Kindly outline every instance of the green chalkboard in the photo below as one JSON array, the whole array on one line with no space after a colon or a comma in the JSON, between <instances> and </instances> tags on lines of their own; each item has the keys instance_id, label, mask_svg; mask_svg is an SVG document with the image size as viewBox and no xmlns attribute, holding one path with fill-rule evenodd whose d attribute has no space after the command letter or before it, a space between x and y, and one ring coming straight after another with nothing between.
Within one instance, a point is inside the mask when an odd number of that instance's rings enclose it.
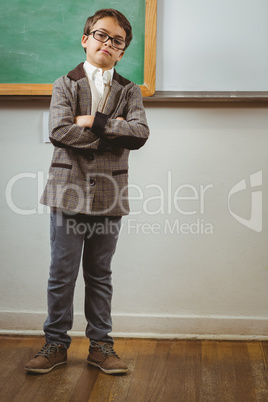
<instances>
[{"instance_id":1,"label":"green chalkboard","mask_svg":"<svg viewBox=\"0 0 268 402\"><path fill-rule=\"evenodd\" d=\"M0 82L16 84L28 83L35 84L45 84L52 83L59 77L66 74L78 64L85 59L85 54L81 44L81 39L85 22L87 18L100 8L115 8L122 12L129 20L133 28L133 39L122 60L116 67L117 71L124 76L140 85L144 83L144 53L145 31L145 18L146 0L129 1L123 0L111 1L95 0L9 0L1 3L0 46L1 57L0 64Z\"/></svg>"}]
</instances>

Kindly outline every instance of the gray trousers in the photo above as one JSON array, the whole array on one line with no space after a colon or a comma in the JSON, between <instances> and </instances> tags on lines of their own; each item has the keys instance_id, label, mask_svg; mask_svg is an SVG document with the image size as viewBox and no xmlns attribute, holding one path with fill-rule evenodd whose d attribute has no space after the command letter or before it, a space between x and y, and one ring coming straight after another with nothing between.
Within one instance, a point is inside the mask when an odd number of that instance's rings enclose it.
<instances>
[{"instance_id":1,"label":"gray trousers","mask_svg":"<svg viewBox=\"0 0 268 402\"><path fill-rule=\"evenodd\" d=\"M51 209L50 221L51 261L47 292L48 316L44 324L46 343L56 343L61 344L68 348L71 342L71 337L66 333L72 328L73 320L73 300L75 285L82 256L83 273L85 284L85 315L87 322L86 335L89 339L97 341L114 342L109 334L112 330L111 309L112 290L111 275L111 261L115 251L121 224L121 217L98 217L79 214L73 215Z\"/></svg>"}]
</instances>

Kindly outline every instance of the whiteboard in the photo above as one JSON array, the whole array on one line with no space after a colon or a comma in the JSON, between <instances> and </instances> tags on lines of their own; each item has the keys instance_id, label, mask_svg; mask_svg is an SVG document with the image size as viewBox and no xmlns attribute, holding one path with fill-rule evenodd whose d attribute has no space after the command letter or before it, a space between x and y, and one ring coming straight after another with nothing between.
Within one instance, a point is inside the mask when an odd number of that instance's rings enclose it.
<instances>
[{"instance_id":1,"label":"whiteboard","mask_svg":"<svg viewBox=\"0 0 268 402\"><path fill-rule=\"evenodd\" d=\"M156 80L156 91L268 91L268 0L158 0L157 45Z\"/></svg>"}]
</instances>

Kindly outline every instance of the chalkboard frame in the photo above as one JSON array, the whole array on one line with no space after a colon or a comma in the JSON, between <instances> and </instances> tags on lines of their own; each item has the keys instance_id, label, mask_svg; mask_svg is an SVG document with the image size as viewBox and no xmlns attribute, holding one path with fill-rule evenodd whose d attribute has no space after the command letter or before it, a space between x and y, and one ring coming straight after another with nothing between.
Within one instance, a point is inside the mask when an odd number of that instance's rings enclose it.
<instances>
[{"instance_id":1,"label":"chalkboard frame","mask_svg":"<svg viewBox=\"0 0 268 402\"><path fill-rule=\"evenodd\" d=\"M147 97L153 95L155 91L156 62L156 37L157 15L157 0L146 0L145 11L145 27L144 58L144 83L140 86L143 97ZM32 96L41 95L51 95L52 91L53 83L49 84L13 83L0 83L0 95L28 95Z\"/></svg>"}]
</instances>

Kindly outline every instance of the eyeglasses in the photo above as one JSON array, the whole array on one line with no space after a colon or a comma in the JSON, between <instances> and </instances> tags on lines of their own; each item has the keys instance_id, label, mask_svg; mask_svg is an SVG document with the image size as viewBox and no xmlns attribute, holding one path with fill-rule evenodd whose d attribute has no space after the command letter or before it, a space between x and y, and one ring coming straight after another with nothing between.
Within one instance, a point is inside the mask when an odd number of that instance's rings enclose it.
<instances>
[{"instance_id":1,"label":"eyeglasses","mask_svg":"<svg viewBox=\"0 0 268 402\"><path fill-rule=\"evenodd\" d=\"M118 50L125 50L126 46L127 46L126 42L120 39L114 38L103 32L99 30L96 30L88 34L90 35L92 34L94 39L95 39L103 43L107 42L110 39L113 47Z\"/></svg>"}]
</instances>

